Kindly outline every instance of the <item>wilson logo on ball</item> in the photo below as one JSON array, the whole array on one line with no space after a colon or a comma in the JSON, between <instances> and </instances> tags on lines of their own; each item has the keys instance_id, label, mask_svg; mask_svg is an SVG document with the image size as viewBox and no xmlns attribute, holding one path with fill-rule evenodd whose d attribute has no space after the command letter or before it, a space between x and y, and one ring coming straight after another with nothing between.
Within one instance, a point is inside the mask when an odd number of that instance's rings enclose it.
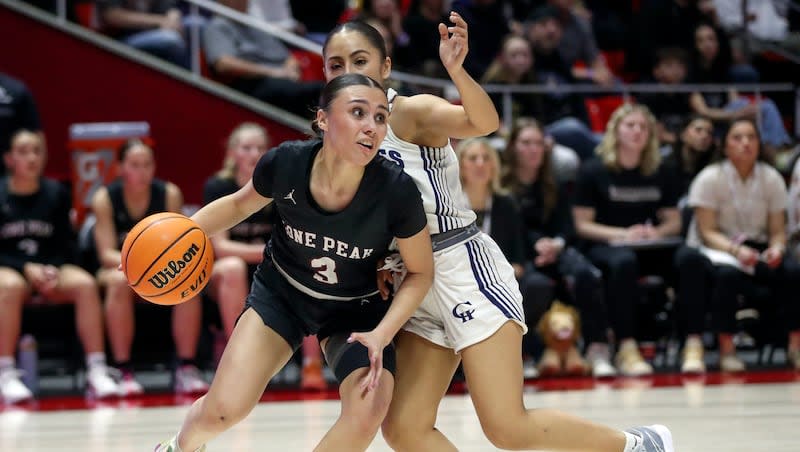
<instances>
[{"instance_id":1,"label":"wilson logo on ball","mask_svg":"<svg viewBox=\"0 0 800 452\"><path fill-rule=\"evenodd\" d=\"M155 288L160 289L164 287L172 280L176 278L186 266L190 263L200 250L200 248L197 244L193 243L185 252L180 260L170 260L164 268L148 279L148 281Z\"/></svg>"}]
</instances>

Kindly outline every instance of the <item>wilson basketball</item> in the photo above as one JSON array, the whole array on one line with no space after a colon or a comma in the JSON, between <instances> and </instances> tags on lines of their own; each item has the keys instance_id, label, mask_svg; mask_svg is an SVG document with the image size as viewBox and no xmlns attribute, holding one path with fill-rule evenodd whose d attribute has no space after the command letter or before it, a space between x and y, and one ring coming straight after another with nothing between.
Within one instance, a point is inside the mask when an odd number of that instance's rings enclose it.
<instances>
[{"instance_id":1,"label":"wilson basketball","mask_svg":"<svg viewBox=\"0 0 800 452\"><path fill-rule=\"evenodd\" d=\"M174 305L189 300L204 288L210 277L214 259L212 246L204 231L191 219L181 214L166 212L149 216L140 221L127 235L121 251L121 266L129 285L139 296L155 304Z\"/></svg>"}]
</instances>

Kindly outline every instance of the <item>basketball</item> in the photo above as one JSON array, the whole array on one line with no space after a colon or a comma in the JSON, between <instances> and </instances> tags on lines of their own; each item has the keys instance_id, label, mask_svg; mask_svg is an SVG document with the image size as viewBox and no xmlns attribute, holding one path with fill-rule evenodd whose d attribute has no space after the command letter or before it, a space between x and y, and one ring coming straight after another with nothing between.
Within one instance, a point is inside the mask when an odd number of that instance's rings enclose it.
<instances>
[{"instance_id":1,"label":"basketball","mask_svg":"<svg viewBox=\"0 0 800 452\"><path fill-rule=\"evenodd\" d=\"M201 292L210 277L214 259L212 246L204 231L191 219L178 213L166 212L149 216L140 221L127 235L121 251L121 267L131 288L142 298L153 303L163 305L176 305L188 300Z\"/></svg>"}]
</instances>

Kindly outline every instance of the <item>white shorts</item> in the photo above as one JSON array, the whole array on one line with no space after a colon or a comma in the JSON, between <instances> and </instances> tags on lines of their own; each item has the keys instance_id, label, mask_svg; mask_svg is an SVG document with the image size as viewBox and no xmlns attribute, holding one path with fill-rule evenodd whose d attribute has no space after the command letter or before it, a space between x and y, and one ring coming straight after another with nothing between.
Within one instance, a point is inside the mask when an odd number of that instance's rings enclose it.
<instances>
[{"instance_id":1,"label":"white shorts","mask_svg":"<svg viewBox=\"0 0 800 452\"><path fill-rule=\"evenodd\" d=\"M489 337L508 321L516 322L523 329L523 334L527 332L522 303L522 297L513 269L495 242L487 234L479 233L465 242L434 253L434 267L435 273L433 285L420 306L402 329L418 335L438 345L452 349L456 353Z\"/></svg>"}]
</instances>

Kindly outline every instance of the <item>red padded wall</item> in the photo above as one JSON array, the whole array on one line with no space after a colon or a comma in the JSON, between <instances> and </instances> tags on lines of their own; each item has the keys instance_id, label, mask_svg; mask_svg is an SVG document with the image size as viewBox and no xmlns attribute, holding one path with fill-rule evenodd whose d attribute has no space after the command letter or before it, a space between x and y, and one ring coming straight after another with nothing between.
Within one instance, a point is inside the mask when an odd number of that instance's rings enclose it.
<instances>
[{"instance_id":1,"label":"red padded wall","mask_svg":"<svg viewBox=\"0 0 800 452\"><path fill-rule=\"evenodd\" d=\"M224 150L224 142L231 130L241 121L255 121L269 129L273 145L287 139L304 138L302 133L271 121L258 114L168 76L111 53L10 10L0 5L0 70L25 82L35 97L48 142L49 156L47 175L65 180L70 177L70 162L67 148L69 124L82 122L149 121L157 155L158 176L176 183L183 190L187 203L202 202L202 185L205 179L220 167Z\"/></svg>"}]
</instances>

